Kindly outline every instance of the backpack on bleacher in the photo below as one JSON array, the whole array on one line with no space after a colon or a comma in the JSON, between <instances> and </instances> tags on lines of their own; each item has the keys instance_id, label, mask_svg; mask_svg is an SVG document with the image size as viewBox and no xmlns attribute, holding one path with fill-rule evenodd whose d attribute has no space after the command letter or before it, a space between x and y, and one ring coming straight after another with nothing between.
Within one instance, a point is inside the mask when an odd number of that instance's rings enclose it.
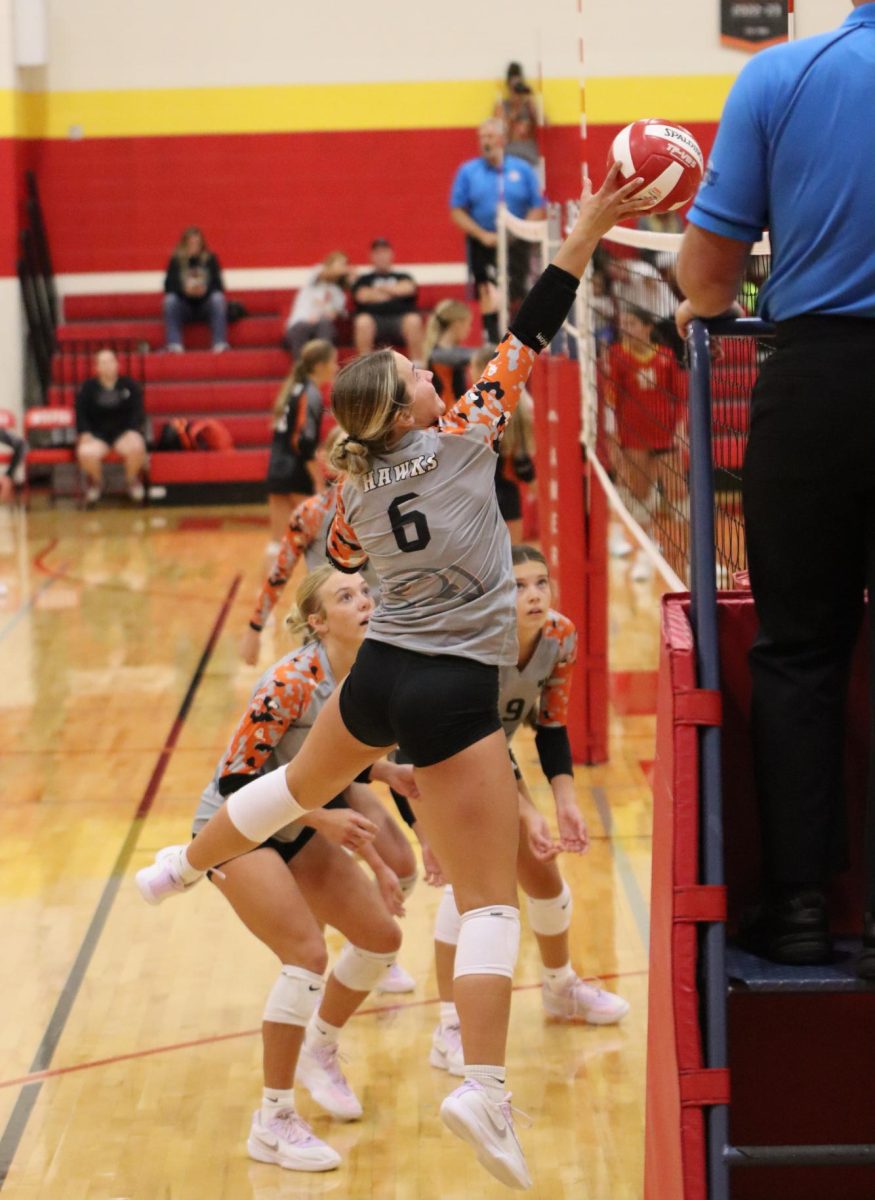
<instances>
[{"instance_id":1,"label":"backpack on bleacher","mask_svg":"<svg viewBox=\"0 0 875 1200\"><path fill-rule=\"evenodd\" d=\"M222 451L233 449L234 445L233 439L227 427L219 421L211 418L199 419L172 418L165 423L155 448L161 451L190 450L209 450Z\"/></svg>"}]
</instances>

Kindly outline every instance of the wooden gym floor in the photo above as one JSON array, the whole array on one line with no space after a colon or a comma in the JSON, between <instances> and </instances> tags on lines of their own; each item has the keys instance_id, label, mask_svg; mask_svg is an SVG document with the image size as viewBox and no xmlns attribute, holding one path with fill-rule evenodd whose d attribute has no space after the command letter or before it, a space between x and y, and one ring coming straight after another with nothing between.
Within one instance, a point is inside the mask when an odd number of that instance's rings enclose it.
<instances>
[{"instance_id":1,"label":"wooden gym floor","mask_svg":"<svg viewBox=\"0 0 875 1200\"><path fill-rule=\"evenodd\" d=\"M260 508L138 510L103 507L93 513L43 508L0 511L0 792L0 911L2 1020L0 1024L0 1179L4 1200L274 1200L334 1195L339 1200L487 1200L508 1195L440 1125L436 1109L451 1083L426 1060L438 1009L431 959L432 918L439 895L421 884L409 902L400 961L418 980L411 996L376 996L351 1022L342 1042L348 1075L366 1110L361 1123L334 1124L301 1094L299 1109L346 1159L339 1172L309 1176L251 1162L244 1151L249 1119L261 1096L259 1017L277 966L208 886L154 911L141 902L131 878L159 846L187 838L191 814L258 672L239 663L237 647L262 569L266 533ZM619 1028L546 1024L540 1005L536 946L525 928L517 974L508 1064L514 1102L535 1121L522 1135L539 1200L640 1200L642 1191L650 841L649 763L653 756L658 587L630 583L626 563L611 566L611 763L575 774L594 844L586 857L559 860L574 892L573 959L581 974L599 976L631 1001L631 1014ZM549 813L549 792L539 773L531 735L518 738L520 761L539 804ZM281 633L267 631L262 666L286 651Z\"/></svg>"}]
</instances>

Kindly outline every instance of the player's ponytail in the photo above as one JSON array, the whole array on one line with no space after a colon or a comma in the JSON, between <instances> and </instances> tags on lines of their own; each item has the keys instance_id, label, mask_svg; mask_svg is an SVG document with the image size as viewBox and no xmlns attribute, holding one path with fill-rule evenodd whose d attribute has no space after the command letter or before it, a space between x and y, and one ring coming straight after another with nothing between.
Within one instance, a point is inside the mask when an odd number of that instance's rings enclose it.
<instances>
[{"instance_id":1,"label":"player's ponytail","mask_svg":"<svg viewBox=\"0 0 875 1200\"><path fill-rule=\"evenodd\" d=\"M297 589L294 605L285 619L285 624L292 635L302 639L305 643L318 638L310 623L310 617L320 614L324 610L320 590L335 570L331 565L325 564L308 573Z\"/></svg>"},{"instance_id":2,"label":"player's ponytail","mask_svg":"<svg viewBox=\"0 0 875 1200\"><path fill-rule=\"evenodd\" d=\"M406 386L398 374L394 352L390 350L381 350L363 356L347 364L338 374L332 393L332 406L335 417L346 432L331 452L330 462L335 469L343 472L354 482L359 483L371 468L371 456L386 450L386 441L399 411L410 404Z\"/></svg>"}]
</instances>

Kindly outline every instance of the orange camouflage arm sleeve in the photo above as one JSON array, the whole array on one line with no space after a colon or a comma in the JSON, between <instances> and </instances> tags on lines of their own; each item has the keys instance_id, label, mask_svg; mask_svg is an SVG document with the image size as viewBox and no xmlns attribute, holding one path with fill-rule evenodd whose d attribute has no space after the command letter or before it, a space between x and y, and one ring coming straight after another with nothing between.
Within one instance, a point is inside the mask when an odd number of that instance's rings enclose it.
<instances>
[{"instance_id":1,"label":"orange camouflage arm sleeve","mask_svg":"<svg viewBox=\"0 0 875 1200\"><path fill-rule=\"evenodd\" d=\"M536 352L509 333L501 343L494 358L488 363L481 377L449 411L440 426L441 433L464 434L481 438L486 444L493 445L502 437L508 422L516 408L537 357Z\"/></svg>"},{"instance_id":2,"label":"orange camouflage arm sleeve","mask_svg":"<svg viewBox=\"0 0 875 1200\"><path fill-rule=\"evenodd\" d=\"M537 725L547 727L565 726L567 722L572 676L577 654L577 637L574 625L567 617L557 614L551 620L544 632L544 636L553 638L559 642L559 651L555 665L541 695L537 720Z\"/></svg>"},{"instance_id":3,"label":"orange camouflage arm sleeve","mask_svg":"<svg viewBox=\"0 0 875 1200\"><path fill-rule=\"evenodd\" d=\"M314 496L307 499L294 510L282 540L278 554L260 591L250 621L250 627L257 632L261 631L279 600L297 561L313 543L317 535L326 511L323 496Z\"/></svg>"},{"instance_id":4,"label":"orange camouflage arm sleeve","mask_svg":"<svg viewBox=\"0 0 875 1200\"><path fill-rule=\"evenodd\" d=\"M365 565L368 557L358 542L355 533L346 518L341 489L338 489L337 508L327 536L326 549L327 556L336 569L349 574L356 573Z\"/></svg>"},{"instance_id":5,"label":"orange camouflage arm sleeve","mask_svg":"<svg viewBox=\"0 0 875 1200\"><path fill-rule=\"evenodd\" d=\"M246 712L231 739L223 759L219 783L221 795L229 795L258 774L288 729L298 720L308 707L313 693L322 676L322 671L314 673L303 670L296 661L286 659L277 664L270 676L252 696Z\"/></svg>"}]
</instances>

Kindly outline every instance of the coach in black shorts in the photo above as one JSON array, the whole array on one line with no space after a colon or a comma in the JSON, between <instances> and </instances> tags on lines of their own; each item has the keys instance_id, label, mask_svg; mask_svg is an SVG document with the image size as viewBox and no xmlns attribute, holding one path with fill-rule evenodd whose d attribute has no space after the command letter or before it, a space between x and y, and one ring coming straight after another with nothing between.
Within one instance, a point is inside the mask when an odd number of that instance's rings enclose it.
<instances>
[{"instance_id":1,"label":"coach in black shorts","mask_svg":"<svg viewBox=\"0 0 875 1200\"><path fill-rule=\"evenodd\" d=\"M462 164L455 175L450 197L451 219L466 235L466 252L469 269L475 283L487 341L495 343L499 340L496 260L497 254L497 208L502 199L511 214L523 219L542 220L545 214L539 179L531 164L520 158L505 153L505 132L502 120L491 118L480 125L478 132L481 155ZM512 238L509 243L508 264L510 298L519 302L528 290L530 243Z\"/></svg>"},{"instance_id":2,"label":"coach in black shorts","mask_svg":"<svg viewBox=\"0 0 875 1200\"><path fill-rule=\"evenodd\" d=\"M379 343L405 348L409 357L416 362L421 361L423 342L423 328L422 319L416 308L417 286L411 274L394 270L392 245L386 238L376 238L371 245L371 257L372 269L358 277L352 287L354 310L353 328L355 348L359 354L369 353Z\"/></svg>"},{"instance_id":3,"label":"coach in black shorts","mask_svg":"<svg viewBox=\"0 0 875 1200\"><path fill-rule=\"evenodd\" d=\"M727 100L707 175L689 217L676 277L687 298L677 316L682 332L692 315L712 316L726 309L738 293L751 244L769 227L773 254L771 276L759 294L759 312L777 325L776 353L764 364L754 391L743 484L748 560L760 629L749 657L753 681L752 733L769 894L753 938L760 951L779 962L803 965L828 961L831 953L824 886L842 863L841 842L844 715L850 655L861 623L864 589L875 595L875 175L875 3L858 1L843 25L830 33L767 49L744 67ZM875 839L869 836L869 885L859 974L875 979Z\"/></svg>"}]
</instances>

